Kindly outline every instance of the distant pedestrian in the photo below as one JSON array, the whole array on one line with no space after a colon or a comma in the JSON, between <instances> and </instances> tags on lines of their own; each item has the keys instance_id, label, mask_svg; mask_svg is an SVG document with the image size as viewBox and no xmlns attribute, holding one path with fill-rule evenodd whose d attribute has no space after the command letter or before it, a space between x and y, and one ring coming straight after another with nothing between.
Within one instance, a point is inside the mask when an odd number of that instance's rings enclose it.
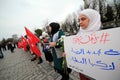
<instances>
[{"instance_id":1,"label":"distant pedestrian","mask_svg":"<svg viewBox=\"0 0 120 80\"><path fill-rule=\"evenodd\" d=\"M10 43L9 41L8 46L12 54L14 51L14 47L11 41Z\"/></svg>"},{"instance_id":2,"label":"distant pedestrian","mask_svg":"<svg viewBox=\"0 0 120 80\"><path fill-rule=\"evenodd\" d=\"M2 47L0 43L0 58L4 58L4 57L1 47Z\"/></svg>"}]
</instances>

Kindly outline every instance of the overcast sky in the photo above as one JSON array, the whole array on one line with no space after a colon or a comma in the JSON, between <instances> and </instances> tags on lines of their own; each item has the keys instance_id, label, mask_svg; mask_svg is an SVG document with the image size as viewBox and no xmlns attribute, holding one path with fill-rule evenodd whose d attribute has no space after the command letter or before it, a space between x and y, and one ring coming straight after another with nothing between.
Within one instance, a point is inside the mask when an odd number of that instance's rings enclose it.
<instances>
[{"instance_id":1,"label":"overcast sky","mask_svg":"<svg viewBox=\"0 0 120 80\"><path fill-rule=\"evenodd\" d=\"M80 5L83 5L83 0L0 0L0 40L4 38L6 39L6 38L10 37L14 34L18 34L18 36L23 35L25 35L24 25L25 26L32 31L36 28L41 28L44 23L48 20L50 22L55 21L59 22L63 20L64 20L67 15L72 13L73 12L77 11L80 7Z\"/></svg>"}]
</instances>

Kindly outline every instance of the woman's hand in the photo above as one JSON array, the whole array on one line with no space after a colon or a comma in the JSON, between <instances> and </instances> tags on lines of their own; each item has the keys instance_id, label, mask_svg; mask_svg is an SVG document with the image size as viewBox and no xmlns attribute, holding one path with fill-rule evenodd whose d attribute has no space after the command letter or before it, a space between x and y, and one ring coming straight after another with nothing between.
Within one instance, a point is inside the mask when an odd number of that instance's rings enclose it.
<instances>
[{"instance_id":1,"label":"woman's hand","mask_svg":"<svg viewBox=\"0 0 120 80\"><path fill-rule=\"evenodd\" d=\"M64 51L62 54L62 57L66 57L66 53Z\"/></svg>"},{"instance_id":2,"label":"woman's hand","mask_svg":"<svg viewBox=\"0 0 120 80\"><path fill-rule=\"evenodd\" d=\"M51 42L49 43L50 47L55 47L56 46L56 42Z\"/></svg>"}]
</instances>

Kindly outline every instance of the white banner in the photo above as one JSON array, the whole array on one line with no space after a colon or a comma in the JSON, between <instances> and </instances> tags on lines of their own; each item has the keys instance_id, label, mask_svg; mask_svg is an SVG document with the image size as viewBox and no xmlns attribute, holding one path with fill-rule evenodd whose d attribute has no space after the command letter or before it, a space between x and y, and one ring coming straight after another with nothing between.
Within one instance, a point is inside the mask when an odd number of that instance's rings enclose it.
<instances>
[{"instance_id":1,"label":"white banner","mask_svg":"<svg viewBox=\"0 0 120 80\"><path fill-rule=\"evenodd\" d=\"M78 72L82 73L91 77L97 80L120 80L120 35L119 37L120 32L120 28L112 28L114 29L110 29L98 31L81 35L77 35L73 36L65 37L64 42L65 49L67 62L68 67Z\"/></svg>"}]
</instances>

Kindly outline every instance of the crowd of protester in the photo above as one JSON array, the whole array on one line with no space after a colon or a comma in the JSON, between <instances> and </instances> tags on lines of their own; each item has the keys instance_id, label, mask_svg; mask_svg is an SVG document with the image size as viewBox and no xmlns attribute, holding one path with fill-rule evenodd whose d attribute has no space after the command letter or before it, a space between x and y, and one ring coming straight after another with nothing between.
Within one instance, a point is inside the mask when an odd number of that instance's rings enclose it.
<instances>
[{"instance_id":1,"label":"crowd of protester","mask_svg":"<svg viewBox=\"0 0 120 80\"><path fill-rule=\"evenodd\" d=\"M70 72L71 74L72 69L68 68L66 64L63 64L63 61L65 61L66 53L65 54L64 50L65 49L61 50L61 47L63 47L63 45L60 45L59 39L63 36L65 36L65 34L60 28L60 24L56 22L53 22L49 24L49 34L45 32L42 33L42 36L38 37L39 39L35 44L30 42L28 37L25 38L27 43L25 46L24 44L25 48L18 43L18 47L20 48L24 48L25 51L30 51L30 52L32 56L31 62L32 61L39 59L38 65L39 63L40 65L43 61L42 57L41 56L42 54L40 53L43 53L45 57L46 61L48 61L50 66L53 66L54 70L59 73L62 77L61 80L67 80L71 79L69 77ZM100 14L96 11L92 9L86 9L82 11L81 12L79 16L79 19L80 29L77 35L87 33L85 32L90 32L99 30L102 25L101 24ZM83 75L85 74L80 73L80 80L95 80L88 76ZM12 42L10 42L7 44L8 50L10 50L12 54L14 51L15 46L14 46ZM3 51L7 49L5 48L4 47L2 51L2 47L0 44L0 58L4 58ZM37 52L32 49L33 46L37 48L38 50L39 48L39 56Z\"/></svg>"}]
</instances>

